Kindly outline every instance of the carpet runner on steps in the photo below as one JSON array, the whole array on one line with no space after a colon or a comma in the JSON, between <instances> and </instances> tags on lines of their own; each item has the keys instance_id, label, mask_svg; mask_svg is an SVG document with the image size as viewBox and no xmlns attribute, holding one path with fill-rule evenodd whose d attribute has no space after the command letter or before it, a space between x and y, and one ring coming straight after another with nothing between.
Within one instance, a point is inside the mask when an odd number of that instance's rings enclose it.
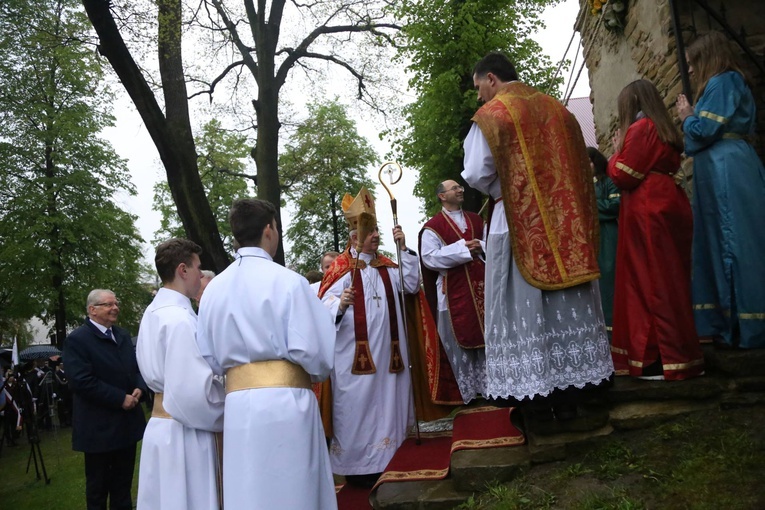
<instances>
[{"instance_id":1,"label":"carpet runner on steps","mask_svg":"<svg viewBox=\"0 0 765 510\"><path fill-rule=\"evenodd\" d=\"M451 454L457 450L513 446L524 444L525 440L523 434L510 421L511 408L499 408L491 406L485 406L461 410L455 415L452 432L422 434L420 444L413 438L408 438L396 452L377 483L371 490L355 487L347 484L338 488L338 510L365 510L371 508L368 501L371 493L383 483L407 481L439 480L446 478L449 472Z\"/></svg>"}]
</instances>

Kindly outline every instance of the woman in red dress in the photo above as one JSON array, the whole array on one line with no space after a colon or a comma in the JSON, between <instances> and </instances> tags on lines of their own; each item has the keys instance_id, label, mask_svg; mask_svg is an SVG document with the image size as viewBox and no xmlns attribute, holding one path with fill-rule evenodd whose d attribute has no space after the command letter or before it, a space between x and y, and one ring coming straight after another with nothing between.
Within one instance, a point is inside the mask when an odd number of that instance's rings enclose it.
<instances>
[{"instance_id":1,"label":"woman in red dress","mask_svg":"<svg viewBox=\"0 0 765 510\"><path fill-rule=\"evenodd\" d=\"M703 356L694 324L690 291L690 279L692 231L692 213L688 198L672 177L680 166L683 142L655 86L647 80L638 80L627 85L618 96L619 128L613 140L615 153L609 161L608 175L622 191L618 239L614 304L612 354L616 371L643 378L677 380L703 374Z\"/></svg>"}]
</instances>

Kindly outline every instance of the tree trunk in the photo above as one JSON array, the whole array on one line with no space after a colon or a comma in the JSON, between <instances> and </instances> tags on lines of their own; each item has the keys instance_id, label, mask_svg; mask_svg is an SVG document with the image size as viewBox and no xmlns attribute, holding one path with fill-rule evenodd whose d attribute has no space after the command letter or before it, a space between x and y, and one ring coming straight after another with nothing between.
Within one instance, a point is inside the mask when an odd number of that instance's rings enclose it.
<instances>
[{"instance_id":1,"label":"tree trunk","mask_svg":"<svg viewBox=\"0 0 765 510\"><path fill-rule=\"evenodd\" d=\"M255 159L257 170L258 198L272 203L276 209L276 219L279 232L282 233L281 205L281 189L278 170L278 138L281 125L278 116L279 89L275 77L274 52L268 50L275 45L270 39L276 36L264 27L258 34L266 39L257 43L258 61L258 98L255 104L257 123L257 133L255 153ZM283 265L285 261L283 242L283 236L280 234L278 249L273 261Z\"/></svg>"},{"instance_id":2,"label":"tree trunk","mask_svg":"<svg viewBox=\"0 0 765 510\"><path fill-rule=\"evenodd\" d=\"M88 16L100 39L99 52L107 58L135 105L157 149L166 171L168 183L187 236L203 248L201 259L204 267L219 272L226 268L230 260L219 234L216 222L201 183L190 125L181 54L180 7L179 0L160 0L160 29L159 58L168 117L163 114L152 91L132 57L120 34L109 7L109 2L102 0L81 0Z\"/></svg>"}]
</instances>

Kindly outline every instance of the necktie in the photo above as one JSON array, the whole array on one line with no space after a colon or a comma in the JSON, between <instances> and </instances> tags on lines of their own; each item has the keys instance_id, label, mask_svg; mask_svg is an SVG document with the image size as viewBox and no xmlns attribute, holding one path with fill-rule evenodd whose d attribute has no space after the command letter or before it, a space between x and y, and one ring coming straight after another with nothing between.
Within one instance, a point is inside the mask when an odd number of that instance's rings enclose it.
<instances>
[{"instance_id":1,"label":"necktie","mask_svg":"<svg viewBox=\"0 0 765 510\"><path fill-rule=\"evenodd\" d=\"M116 344L116 341L112 334L112 331L109 327L105 332L105 334L108 338L113 340Z\"/></svg>"}]
</instances>

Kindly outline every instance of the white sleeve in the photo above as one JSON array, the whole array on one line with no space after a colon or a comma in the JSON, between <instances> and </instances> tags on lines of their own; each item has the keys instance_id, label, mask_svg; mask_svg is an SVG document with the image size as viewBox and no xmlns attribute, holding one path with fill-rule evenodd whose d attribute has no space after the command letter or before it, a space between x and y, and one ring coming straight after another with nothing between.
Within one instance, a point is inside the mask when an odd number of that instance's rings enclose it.
<instances>
[{"instance_id":1,"label":"white sleeve","mask_svg":"<svg viewBox=\"0 0 765 510\"><path fill-rule=\"evenodd\" d=\"M223 415L225 400L225 391L219 379L214 376L212 368L203 357L195 340L196 333L193 321L189 316L189 320L175 322L167 325L167 349L165 359L165 372L163 404L168 413L176 420L189 428L218 432L223 430Z\"/></svg>"},{"instance_id":2,"label":"white sleeve","mask_svg":"<svg viewBox=\"0 0 765 510\"><path fill-rule=\"evenodd\" d=\"M420 286L419 261L419 256L410 254L407 250L401 252L400 268L403 272L404 278L404 290L406 293L413 294L419 292Z\"/></svg>"},{"instance_id":3,"label":"white sleeve","mask_svg":"<svg viewBox=\"0 0 765 510\"><path fill-rule=\"evenodd\" d=\"M424 265L428 268L435 271L440 271L461 265L470 262L473 258L471 252L466 246L464 239L460 239L456 242L449 245L444 245L441 239L431 229L427 228L423 230L421 241L421 252L420 256Z\"/></svg>"},{"instance_id":4,"label":"white sleeve","mask_svg":"<svg viewBox=\"0 0 765 510\"><path fill-rule=\"evenodd\" d=\"M486 194L491 194L490 190L495 182L498 178L492 154L487 142L483 134L477 124L473 123L463 145L465 153L464 162L464 169L461 175L471 187Z\"/></svg>"}]
</instances>

